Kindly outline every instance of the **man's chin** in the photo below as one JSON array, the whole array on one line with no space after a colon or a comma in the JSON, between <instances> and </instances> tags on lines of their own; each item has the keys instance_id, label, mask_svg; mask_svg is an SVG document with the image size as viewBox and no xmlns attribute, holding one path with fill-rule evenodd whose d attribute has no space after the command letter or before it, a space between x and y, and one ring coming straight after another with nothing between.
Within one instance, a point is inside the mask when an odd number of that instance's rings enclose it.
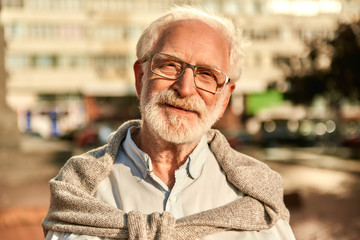
<instances>
[{"instance_id":1,"label":"man's chin","mask_svg":"<svg viewBox=\"0 0 360 240\"><path fill-rule=\"evenodd\" d=\"M166 142L178 145L189 144L198 142L202 135L201 133L199 136L191 135L184 133L179 133L181 134L177 134L171 135L172 134L165 135L161 138Z\"/></svg>"},{"instance_id":2,"label":"man's chin","mask_svg":"<svg viewBox=\"0 0 360 240\"><path fill-rule=\"evenodd\" d=\"M205 132L205 129L203 129L198 125L193 122L189 121L181 121L173 122L168 120L162 121L160 118L161 126L158 124L150 124L154 132L162 139L167 142L175 144L187 144L197 142Z\"/></svg>"},{"instance_id":3,"label":"man's chin","mask_svg":"<svg viewBox=\"0 0 360 240\"><path fill-rule=\"evenodd\" d=\"M147 114L143 116L146 120L148 126L155 135L167 142L175 144L188 144L198 142L201 138L211 127L211 119L203 119L197 114L192 113L190 114L180 114L175 111L169 111L166 107L158 107L146 112Z\"/></svg>"}]
</instances>

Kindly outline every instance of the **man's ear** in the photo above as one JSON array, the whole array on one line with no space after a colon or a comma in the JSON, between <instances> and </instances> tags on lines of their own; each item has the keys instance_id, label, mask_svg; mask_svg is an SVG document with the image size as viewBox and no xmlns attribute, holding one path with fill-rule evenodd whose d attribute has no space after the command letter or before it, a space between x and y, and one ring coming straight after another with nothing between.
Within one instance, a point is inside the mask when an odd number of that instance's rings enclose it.
<instances>
[{"instance_id":1,"label":"man's ear","mask_svg":"<svg viewBox=\"0 0 360 240\"><path fill-rule=\"evenodd\" d=\"M225 97L225 98L222 104L222 109L218 117L219 117L219 119L222 117L227 107L230 100L231 95L233 91L234 91L236 86L235 83L232 82L228 83L226 87L230 88L225 92L222 94L228 94Z\"/></svg>"},{"instance_id":2,"label":"man's ear","mask_svg":"<svg viewBox=\"0 0 360 240\"><path fill-rule=\"evenodd\" d=\"M134 63L133 70L134 68L135 80L135 85L138 98L140 98L141 94L142 84L142 78L144 74L142 67L142 63L138 60Z\"/></svg>"}]
</instances>

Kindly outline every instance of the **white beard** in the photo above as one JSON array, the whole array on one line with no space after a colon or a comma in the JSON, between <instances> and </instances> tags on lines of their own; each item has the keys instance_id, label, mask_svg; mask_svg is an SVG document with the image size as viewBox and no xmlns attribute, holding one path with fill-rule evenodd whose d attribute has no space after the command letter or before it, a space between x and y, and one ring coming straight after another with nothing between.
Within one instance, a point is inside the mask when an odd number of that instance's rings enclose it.
<instances>
[{"instance_id":1,"label":"white beard","mask_svg":"<svg viewBox=\"0 0 360 240\"><path fill-rule=\"evenodd\" d=\"M145 124L162 139L168 142L176 144L192 143L200 139L211 127L219 118L221 112L225 94L223 94L214 106L212 106L208 109L204 101L199 97L192 96L185 98L179 97L175 91L171 90L165 90L158 93L146 103L145 97L141 99L142 116ZM195 122L182 115L168 112L161 106L165 104L175 106L197 113L197 117Z\"/></svg>"}]
</instances>

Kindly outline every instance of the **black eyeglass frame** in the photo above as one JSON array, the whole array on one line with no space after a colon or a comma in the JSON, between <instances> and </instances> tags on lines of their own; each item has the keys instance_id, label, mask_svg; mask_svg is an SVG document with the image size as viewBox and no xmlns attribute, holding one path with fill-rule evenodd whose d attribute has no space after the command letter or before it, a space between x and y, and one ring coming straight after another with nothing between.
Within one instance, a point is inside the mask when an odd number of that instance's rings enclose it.
<instances>
[{"instance_id":1,"label":"black eyeglass frame","mask_svg":"<svg viewBox=\"0 0 360 240\"><path fill-rule=\"evenodd\" d=\"M185 71L189 66L193 71L194 85L198 88L205 91L212 93L221 93L225 88L226 84L228 84L231 80L229 76L225 73L217 69L209 67L203 66L199 66L190 64L186 62L179 58L169 54L161 52L157 52L157 53L150 54L148 58L144 61L150 60L150 68L151 72L158 76L159 76L166 79L175 80L179 79L185 72ZM156 54L160 54L174 58L180 61L181 62L185 63L185 67L177 78L170 78L159 74L155 72L154 71L152 68L152 61L155 55L158 55ZM197 86L195 78L196 76L195 69L198 67L214 70L225 75L226 77L226 79L222 88L218 91L213 91L205 89L201 87Z\"/></svg>"}]
</instances>

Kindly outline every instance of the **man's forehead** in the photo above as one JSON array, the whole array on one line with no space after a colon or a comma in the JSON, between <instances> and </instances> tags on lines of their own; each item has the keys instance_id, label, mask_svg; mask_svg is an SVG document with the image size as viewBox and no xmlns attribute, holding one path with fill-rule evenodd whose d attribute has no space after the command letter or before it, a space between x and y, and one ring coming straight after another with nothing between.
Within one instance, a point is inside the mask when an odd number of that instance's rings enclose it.
<instances>
[{"instance_id":1,"label":"man's forehead","mask_svg":"<svg viewBox=\"0 0 360 240\"><path fill-rule=\"evenodd\" d=\"M165 26L164 27L161 34L160 38L163 38L172 34L177 34L180 30L184 30L185 29L191 31L197 31L199 35L201 32L205 33L209 33L209 30L210 31L216 34L220 37L222 37L222 33L221 33L207 23L199 19L185 19L183 20L179 20L171 23Z\"/></svg>"},{"instance_id":2,"label":"man's forehead","mask_svg":"<svg viewBox=\"0 0 360 240\"><path fill-rule=\"evenodd\" d=\"M172 54L180 58L184 58L186 55L183 48L180 52L177 51L177 46L179 42L184 42L189 43L188 48L189 51L199 50L190 48L196 46L209 46L208 49L210 51L214 51L220 50L219 54L229 57L230 47L227 43L227 39L220 32L203 21L196 19L188 19L186 20L180 20L172 23L168 25L163 29L154 49L154 52L164 51L167 53ZM202 51L204 55L207 55L209 52ZM171 49L171 52L165 51Z\"/></svg>"},{"instance_id":3,"label":"man's forehead","mask_svg":"<svg viewBox=\"0 0 360 240\"><path fill-rule=\"evenodd\" d=\"M175 21L171 23L164 27L165 31L170 31L179 27L186 27L186 28L202 26L202 27L206 27L210 29L215 30L214 28L209 25L209 24L202 20L198 19L183 19L181 20Z\"/></svg>"}]
</instances>

